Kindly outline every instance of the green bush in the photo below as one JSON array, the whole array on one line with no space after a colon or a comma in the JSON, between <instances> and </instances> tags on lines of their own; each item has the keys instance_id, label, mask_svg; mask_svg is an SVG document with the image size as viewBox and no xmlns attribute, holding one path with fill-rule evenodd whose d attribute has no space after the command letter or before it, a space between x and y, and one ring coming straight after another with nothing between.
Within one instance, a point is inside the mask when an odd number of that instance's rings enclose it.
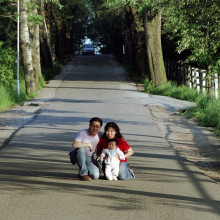
<instances>
[{"instance_id":1,"label":"green bush","mask_svg":"<svg viewBox=\"0 0 220 220\"><path fill-rule=\"evenodd\" d=\"M216 135L216 136L220 137L220 122L219 122L217 127L216 128L214 132Z\"/></svg>"},{"instance_id":2,"label":"green bush","mask_svg":"<svg viewBox=\"0 0 220 220\"><path fill-rule=\"evenodd\" d=\"M0 86L0 111L1 111L5 110L13 105L12 102L10 95L9 90L7 89L1 85Z\"/></svg>"},{"instance_id":3,"label":"green bush","mask_svg":"<svg viewBox=\"0 0 220 220\"><path fill-rule=\"evenodd\" d=\"M24 101L34 97L38 94L36 93L32 94L29 98L26 94L24 75L22 68L20 70L20 94L18 97L17 90L16 75L14 75L13 71L16 71L16 67L12 72L12 69L10 69L10 64L9 67L7 74L5 73L7 72L1 72L0 83L0 111L4 111L11 108L12 107L17 104L22 104L23 102ZM58 65L54 67L56 68L50 69L43 69L42 71L43 75L39 80L39 88L37 89L41 89L45 84L45 77L47 81L48 80L53 79L56 75L60 73L62 66ZM2 66L0 66L0 71L2 71L6 66L7 62L2 62ZM4 60L3 58L5 55L0 57L0 62ZM8 63L10 61L12 60L8 59ZM13 67L16 66L15 63ZM11 66L12 68L12 64L11 62Z\"/></svg>"},{"instance_id":4,"label":"green bush","mask_svg":"<svg viewBox=\"0 0 220 220\"><path fill-rule=\"evenodd\" d=\"M0 43L0 84L4 85L4 86L8 87L13 85L15 81L16 67L16 60L15 51L13 51L13 49L9 47L7 48L4 47L4 44L1 40Z\"/></svg>"}]
</instances>

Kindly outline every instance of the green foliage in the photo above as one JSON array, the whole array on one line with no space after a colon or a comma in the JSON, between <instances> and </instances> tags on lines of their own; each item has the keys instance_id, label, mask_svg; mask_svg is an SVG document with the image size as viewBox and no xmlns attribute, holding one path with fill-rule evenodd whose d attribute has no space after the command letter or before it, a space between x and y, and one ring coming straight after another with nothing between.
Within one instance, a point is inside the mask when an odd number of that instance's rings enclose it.
<instances>
[{"instance_id":1,"label":"green foliage","mask_svg":"<svg viewBox=\"0 0 220 220\"><path fill-rule=\"evenodd\" d=\"M62 9L63 6L60 2L60 0L45 0L46 3L50 2L58 6L60 10L61 9Z\"/></svg>"},{"instance_id":2,"label":"green foliage","mask_svg":"<svg viewBox=\"0 0 220 220\"><path fill-rule=\"evenodd\" d=\"M212 74L218 72L220 69L220 57L219 59L220 51L220 43L219 39L220 33L219 25L220 17L220 6L218 0L203 1L197 0L187 0L189 1L182 0L178 1L174 0L169 0L171 1L167 1L167 6L165 9L165 17L164 21L166 33L172 33L170 37L176 37L178 40L178 46L177 50L180 53L186 50L190 51L191 55L187 58L186 62L191 62L198 64L199 66L208 68L211 75Z\"/></svg>"},{"instance_id":3,"label":"green foliage","mask_svg":"<svg viewBox=\"0 0 220 220\"><path fill-rule=\"evenodd\" d=\"M67 12L64 14L67 15L68 13L69 17L66 17L66 20L73 31L72 37L73 51L76 53L81 51L81 47L82 43L87 35L87 32L89 23L88 19L90 15L91 17L91 10L89 6L88 5L88 1L86 0L81 0L81 1L70 3L73 5L70 7L66 7ZM73 13L74 10L74 15Z\"/></svg>"},{"instance_id":4,"label":"green foliage","mask_svg":"<svg viewBox=\"0 0 220 220\"><path fill-rule=\"evenodd\" d=\"M71 43L66 45L67 46L66 51L70 51L72 53L79 53L80 50L81 52L81 46L86 36L87 32L87 28L89 23L88 20L89 16L91 16L91 11L89 7L89 1L87 0L77 0L75 1L60 1L62 5L62 7L57 6L53 6L53 13L52 24L57 19L58 19L63 22L62 23L64 35L67 33L71 35L69 37L67 40L71 39ZM54 32L52 34L54 39L55 39L57 34L56 29L53 29Z\"/></svg>"},{"instance_id":5,"label":"green foliage","mask_svg":"<svg viewBox=\"0 0 220 220\"><path fill-rule=\"evenodd\" d=\"M36 0L32 0L32 1L27 2L27 9L28 17L29 25L36 26L38 25L41 26L43 25L43 18L40 14L34 13L32 13L36 10L39 11L40 9L40 2Z\"/></svg>"},{"instance_id":6,"label":"green foliage","mask_svg":"<svg viewBox=\"0 0 220 220\"><path fill-rule=\"evenodd\" d=\"M7 87L7 86L11 86L14 82L15 81L16 67L16 62L15 51L13 51L13 49L9 47L7 48L4 47L4 43L0 41L0 84L1 84Z\"/></svg>"},{"instance_id":7,"label":"green foliage","mask_svg":"<svg viewBox=\"0 0 220 220\"><path fill-rule=\"evenodd\" d=\"M43 17L40 15L36 14L32 12L30 12L30 16L28 17L28 21L29 21L31 25L36 26L37 25L42 26L43 24Z\"/></svg>"},{"instance_id":8,"label":"green foliage","mask_svg":"<svg viewBox=\"0 0 220 220\"><path fill-rule=\"evenodd\" d=\"M17 10L16 5L14 0L1 0L0 3L0 41L2 41L4 42L6 47L8 46L13 48L16 47L16 37L17 33L16 31L17 19L16 12Z\"/></svg>"},{"instance_id":9,"label":"green foliage","mask_svg":"<svg viewBox=\"0 0 220 220\"><path fill-rule=\"evenodd\" d=\"M123 0L116 1L114 0L107 0L105 4L106 8L107 6L107 11L109 11L112 13L110 14L118 15L124 13L125 7L126 5L130 7L136 15L133 19L134 19L132 26L137 30L139 31L143 31L144 30L143 21L143 16L145 12L149 12L148 15L148 19L152 19L159 11L159 10L162 5L163 1L157 0L129 0L131 1Z\"/></svg>"},{"instance_id":10,"label":"green foliage","mask_svg":"<svg viewBox=\"0 0 220 220\"><path fill-rule=\"evenodd\" d=\"M130 1L125 0L121 0L117 1L113 0L107 0L106 2L106 6L113 11L118 10L123 11L125 7L125 5L129 5L131 8L135 8L135 9L141 18L142 17L144 12L149 12L148 15L148 19L152 19L159 11L164 5L164 1L158 0L128 0Z\"/></svg>"}]
</instances>

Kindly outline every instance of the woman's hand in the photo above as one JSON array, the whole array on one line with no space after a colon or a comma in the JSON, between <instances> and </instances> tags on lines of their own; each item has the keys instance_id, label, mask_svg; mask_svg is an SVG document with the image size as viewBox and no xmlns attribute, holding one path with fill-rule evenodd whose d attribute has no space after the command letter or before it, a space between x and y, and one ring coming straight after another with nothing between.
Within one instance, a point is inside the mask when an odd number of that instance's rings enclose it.
<instances>
[{"instance_id":1,"label":"woman's hand","mask_svg":"<svg viewBox=\"0 0 220 220\"><path fill-rule=\"evenodd\" d=\"M129 148L127 152L125 154L125 158L127 158L132 155L133 155L134 151L133 152L132 148Z\"/></svg>"}]
</instances>

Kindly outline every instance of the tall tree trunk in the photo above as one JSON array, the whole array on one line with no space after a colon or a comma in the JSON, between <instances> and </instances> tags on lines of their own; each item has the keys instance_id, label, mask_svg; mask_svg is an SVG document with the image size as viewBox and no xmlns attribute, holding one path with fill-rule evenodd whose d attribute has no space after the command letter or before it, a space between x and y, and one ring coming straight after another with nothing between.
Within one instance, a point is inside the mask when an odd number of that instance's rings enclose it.
<instances>
[{"instance_id":1,"label":"tall tree trunk","mask_svg":"<svg viewBox=\"0 0 220 220\"><path fill-rule=\"evenodd\" d=\"M35 82L34 78L32 60L32 54L30 42L29 33L28 23L27 10L27 4L31 1L27 0L23 0L22 4L21 5L21 33L20 31L21 39L21 45L23 58L24 66L25 77L26 91L29 96L34 93L36 92Z\"/></svg>"},{"instance_id":2,"label":"tall tree trunk","mask_svg":"<svg viewBox=\"0 0 220 220\"><path fill-rule=\"evenodd\" d=\"M39 30L39 25L31 24L30 27L30 38L32 53L33 72L35 81L36 88L40 87L39 86L39 78L42 76L41 71L40 53L40 47ZM35 7L32 11L33 14L37 15L38 13L37 7L36 9ZM31 2L35 2L36 6L37 5L37 1L35 0Z\"/></svg>"},{"instance_id":3,"label":"tall tree trunk","mask_svg":"<svg viewBox=\"0 0 220 220\"><path fill-rule=\"evenodd\" d=\"M167 82L167 79L164 64L162 51L161 40L161 12L160 8L158 12L155 16L152 11L148 12L145 12L144 17L145 42L146 44L147 59L149 71L151 77L152 83L154 86L158 86L163 84Z\"/></svg>"},{"instance_id":4,"label":"tall tree trunk","mask_svg":"<svg viewBox=\"0 0 220 220\"><path fill-rule=\"evenodd\" d=\"M65 53L67 57L66 57L68 61L70 59L70 55L73 53L73 49L71 35L71 31L72 31L71 27L68 27L67 26L65 35L66 39L66 51Z\"/></svg>"},{"instance_id":5,"label":"tall tree trunk","mask_svg":"<svg viewBox=\"0 0 220 220\"><path fill-rule=\"evenodd\" d=\"M43 24L40 30L40 44L41 60L42 65L48 67L53 67L53 59L52 48L50 38L50 36L47 25L48 22L46 22L47 18L46 20L45 5L45 4L44 0L41 0L41 14L43 18Z\"/></svg>"},{"instance_id":6,"label":"tall tree trunk","mask_svg":"<svg viewBox=\"0 0 220 220\"><path fill-rule=\"evenodd\" d=\"M141 77L146 77L148 75L147 70L146 54L145 49L146 48L145 45L144 36L144 32L140 31L138 31L137 34L137 41L136 54L137 66L138 72Z\"/></svg>"},{"instance_id":7,"label":"tall tree trunk","mask_svg":"<svg viewBox=\"0 0 220 220\"><path fill-rule=\"evenodd\" d=\"M146 49L145 44L144 31L140 29L144 28L143 27L143 18L141 18L138 14L138 9L137 5L135 6L133 6L131 10L133 17L136 22L133 25L135 29L135 35L134 33L135 41L135 45L136 63L137 71L138 75L142 77L146 77L147 73L146 53L145 51Z\"/></svg>"},{"instance_id":8,"label":"tall tree trunk","mask_svg":"<svg viewBox=\"0 0 220 220\"><path fill-rule=\"evenodd\" d=\"M111 49L110 49L112 53L117 59L117 60L121 62L123 59L123 50L124 38L124 34L119 34L117 33L121 33L121 28L119 31L119 28L114 24L117 24L121 22L121 18L116 16L112 22L112 29L110 37L111 44Z\"/></svg>"},{"instance_id":9,"label":"tall tree trunk","mask_svg":"<svg viewBox=\"0 0 220 220\"><path fill-rule=\"evenodd\" d=\"M135 46L136 48L135 39L135 35L133 25L132 25L134 20L133 15L131 9L131 7L127 4L126 3L125 10L125 24L126 28L125 29L125 57L128 62L128 64L133 71L137 69L136 63L137 65L136 58L136 53Z\"/></svg>"},{"instance_id":10,"label":"tall tree trunk","mask_svg":"<svg viewBox=\"0 0 220 220\"><path fill-rule=\"evenodd\" d=\"M64 38L66 37L64 33L65 33L64 29L65 30L62 17L56 9L57 8L53 8L52 12L55 20L56 34L56 47L55 49L58 60L64 60L65 58L65 51L66 51L65 47L65 43L64 43L66 39Z\"/></svg>"}]
</instances>

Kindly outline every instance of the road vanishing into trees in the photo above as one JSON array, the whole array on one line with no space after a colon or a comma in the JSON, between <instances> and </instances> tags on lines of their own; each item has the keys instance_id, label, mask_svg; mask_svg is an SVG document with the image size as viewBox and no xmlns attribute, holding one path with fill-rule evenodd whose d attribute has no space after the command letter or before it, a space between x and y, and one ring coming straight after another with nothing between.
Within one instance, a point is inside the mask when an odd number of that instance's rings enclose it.
<instances>
[{"instance_id":1,"label":"road vanishing into trees","mask_svg":"<svg viewBox=\"0 0 220 220\"><path fill-rule=\"evenodd\" d=\"M0 151L0 219L4 220L33 219L72 219L76 220L95 219L103 220L110 219L137 220L150 219L220 219L220 186L194 166L179 157L166 140L162 137L153 120L147 106L151 104L168 105L172 107L172 103L166 103L165 98L158 99L151 95L139 92L134 84L126 80L126 75L123 69L109 55L97 55L93 56L75 56L65 68L66 73L64 80L61 80L53 98L44 107L35 119L18 131L9 144ZM68 154L70 150L74 136L80 130L88 127L89 119L95 116L102 118L104 122L115 121L120 127L122 133L135 152L133 156L129 158L129 162L135 174L136 178L130 181L105 181L102 174L100 180L86 181L80 181L77 177L78 168L70 164ZM53 87L48 86L47 91L54 91Z\"/></svg>"}]
</instances>

